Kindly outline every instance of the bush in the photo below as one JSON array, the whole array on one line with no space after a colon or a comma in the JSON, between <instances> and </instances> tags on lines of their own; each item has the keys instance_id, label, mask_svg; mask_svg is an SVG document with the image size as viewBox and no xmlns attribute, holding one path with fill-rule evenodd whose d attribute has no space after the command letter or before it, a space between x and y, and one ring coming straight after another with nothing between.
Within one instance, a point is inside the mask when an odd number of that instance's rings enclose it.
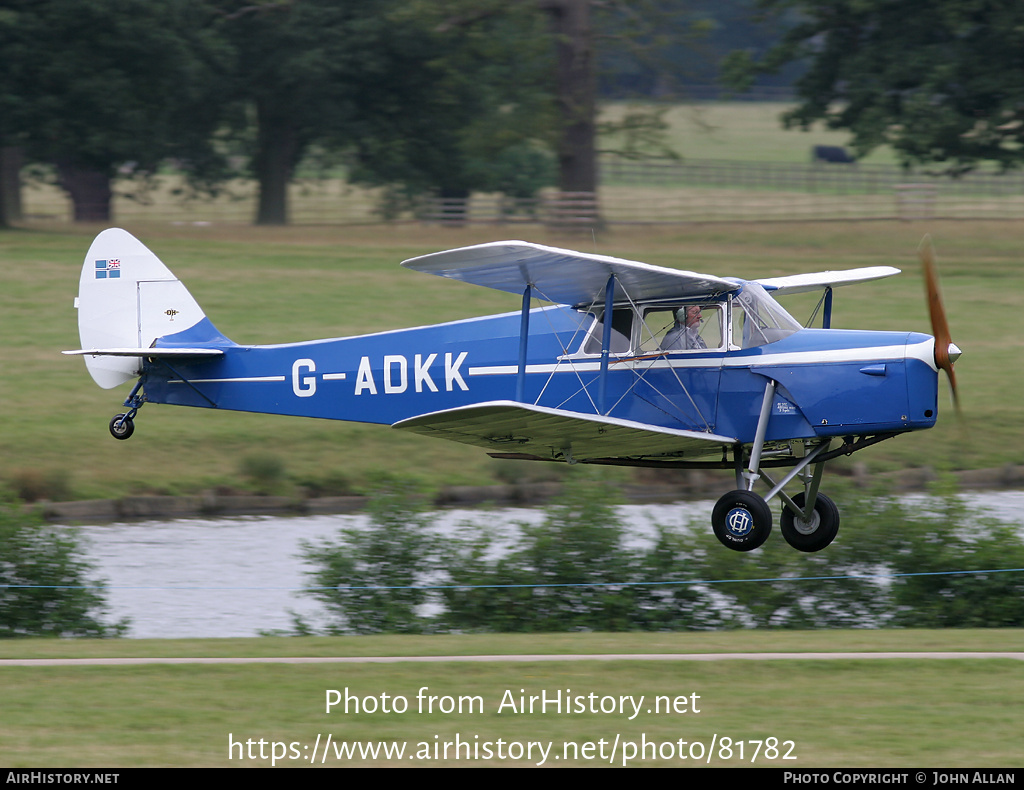
<instances>
[{"instance_id":1,"label":"bush","mask_svg":"<svg viewBox=\"0 0 1024 790\"><path fill-rule=\"evenodd\" d=\"M11 483L17 496L25 502L35 502L43 500L56 501L68 501L71 497L71 475L66 470L56 469L45 471L37 469L23 469L14 473Z\"/></svg>"},{"instance_id":2,"label":"bush","mask_svg":"<svg viewBox=\"0 0 1024 790\"><path fill-rule=\"evenodd\" d=\"M413 484L391 480L382 483L373 491L368 508L370 523L365 529L342 529L338 541L303 542L302 556L315 568L309 574L315 585L307 594L319 600L326 606L332 620L326 629L329 634L422 633L432 630L433 621L420 610L430 599L426 590L409 588L424 583L437 571L436 541L431 532L431 518L422 510L421 499ZM309 625L296 618L295 627L301 632L310 632Z\"/></svg>"},{"instance_id":3,"label":"bush","mask_svg":"<svg viewBox=\"0 0 1024 790\"><path fill-rule=\"evenodd\" d=\"M638 588L623 583L637 581L639 554L624 547L625 531L615 507L616 492L600 480L573 476L565 486L558 503L549 507L544 522L538 525L521 525L522 544L498 557L492 537L486 533L474 540L452 541L446 562L451 584L467 587L444 590L450 625L461 630L540 632L583 630L623 631L637 627ZM486 589L468 589L472 585L493 585Z\"/></svg>"},{"instance_id":4,"label":"bush","mask_svg":"<svg viewBox=\"0 0 1024 790\"><path fill-rule=\"evenodd\" d=\"M282 458L274 453L266 452L248 454L240 460L239 473L248 480L259 494L273 494L280 490L285 480L285 464Z\"/></svg>"},{"instance_id":5,"label":"bush","mask_svg":"<svg viewBox=\"0 0 1024 790\"><path fill-rule=\"evenodd\" d=\"M613 490L604 481L575 473L540 525L519 524L519 539L509 547L489 528L472 525L440 544L431 534L431 522L407 487L395 486L374 496L370 529L343 531L341 545L307 546L306 559L318 566L313 576L323 589L314 592L336 616L334 631L351 633L460 631L523 632L657 630L702 630L731 628L1024 627L1024 545L1014 527L980 516L949 491L916 501L877 493L843 493L845 516L839 539L824 551L808 554L791 549L777 533L762 549L744 554L724 549L704 523L675 530L660 526L650 548L629 548ZM428 582L445 585L440 591L414 588ZM424 605L435 604L435 613L425 617Z\"/></svg>"},{"instance_id":6,"label":"bush","mask_svg":"<svg viewBox=\"0 0 1024 790\"><path fill-rule=\"evenodd\" d=\"M82 550L75 536L67 531L44 526L10 501L4 500L0 502L0 638L39 636L70 637L110 637L123 635L129 624L124 620L111 626L99 620L105 609L103 583L88 579L93 569L82 557Z\"/></svg>"},{"instance_id":7,"label":"bush","mask_svg":"<svg viewBox=\"0 0 1024 790\"><path fill-rule=\"evenodd\" d=\"M895 576L890 589L893 625L924 628L963 627L1024 627L1024 548L1018 527L994 519L972 509L950 489L922 499L889 499L866 503L860 511L875 529L864 537L883 548L887 569Z\"/></svg>"}]
</instances>

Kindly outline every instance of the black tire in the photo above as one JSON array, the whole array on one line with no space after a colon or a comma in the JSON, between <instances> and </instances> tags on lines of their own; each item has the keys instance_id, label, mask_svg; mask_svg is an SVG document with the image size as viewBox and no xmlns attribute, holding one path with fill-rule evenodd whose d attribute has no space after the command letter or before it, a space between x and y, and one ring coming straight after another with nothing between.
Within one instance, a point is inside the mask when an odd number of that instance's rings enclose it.
<instances>
[{"instance_id":1,"label":"black tire","mask_svg":"<svg viewBox=\"0 0 1024 790\"><path fill-rule=\"evenodd\" d=\"M787 505L783 509L780 519L781 532L788 544L799 551L808 552L815 552L825 548L832 543L838 533L840 522L840 514L837 506L829 497L819 494L815 501L814 512L809 520L805 521ZM806 495L799 493L793 497L794 504L803 509Z\"/></svg>"},{"instance_id":2,"label":"black tire","mask_svg":"<svg viewBox=\"0 0 1024 790\"><path fill-rule=\"evenodd\" d=\"M110 421L109 430L112 436L119 440L126 440L131 437L134 431L134 422L124 414L118 414Z\"/></svg>"},{"instance_id":3,"label":"black tire","mask_svg":"<svg viewBox=\"0 0 1024 790\"><path fill-rule=\"evenodd\" d=\"M712 516L712 524L716 536L723 545L733 550L745 552L758 548L767 540L772 528L772 512L763 498L749 491L735 490L721 497L716 504Z\"/></svg>"}]
</instances>

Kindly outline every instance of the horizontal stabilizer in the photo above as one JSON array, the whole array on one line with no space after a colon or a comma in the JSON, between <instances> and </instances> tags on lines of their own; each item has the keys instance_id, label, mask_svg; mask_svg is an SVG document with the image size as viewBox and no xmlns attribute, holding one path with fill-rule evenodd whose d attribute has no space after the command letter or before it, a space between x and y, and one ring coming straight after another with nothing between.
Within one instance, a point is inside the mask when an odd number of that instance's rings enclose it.
<instances>
[{"instance_id":1,"label":"horizontal stabilizer","mask_svg":"<svg viewBox=\"0 0 1024 790\"><path fill-rule=\"evenodd\" d=\"M755 280L765 288L776 293L799 293L877 280L901 273L900 269L887 266L875 266L842 271L829 271L801 274Z\"/></svg>"},{"instance_id":2,"label":"horizontal stabilizer","mask_svg":"<svg viewBox=\"0 0 1024 790\"><path fill-rule=\"evenodd\" d=\"M395 423L394 428L494 450L514 451L542 457L582 462L613 457L639 459L672 457L693 460L721 456L721 447L735 445L735 438L707 433L666 428L604 416L587 414L509 401L495 401L430 413Z\"/></svg>"},{"instance_id":3,"label":"horizontal stabilizer","mask_svg":"<svg viewBox=\"0 0 1024 790\"><path fill-rule=\"evenodd\" d=\"M220 349L203 348L95 348L62 351L66 355L75 355L160 358L194 358L223 356L224 351Z\"/></svg>"},{"instance_id":4,"label":"horizontal stabilizer","mask_svg":"<svg viewBox=\"0 0 1024 790\"><path fill-rule=\"evenodd\" d=\"M584 306L603 302L606 285L611 275L616 279L615 301L711 297L738 289L738 284L715 276L656 266L640 262L546 246L522 241L499 241L429 254L404 261L402 265L411 269L521 295L529 284L536 298L567 305Z\"/></svg>"}]
</instances>

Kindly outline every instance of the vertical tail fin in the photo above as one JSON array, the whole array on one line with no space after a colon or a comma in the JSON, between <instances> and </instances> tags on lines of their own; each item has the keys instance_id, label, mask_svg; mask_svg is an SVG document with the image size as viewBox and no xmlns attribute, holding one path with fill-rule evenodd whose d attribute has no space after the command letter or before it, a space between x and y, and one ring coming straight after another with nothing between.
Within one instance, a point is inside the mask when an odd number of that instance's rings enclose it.
<instances>
[{"instance_id":1,"label":"vertical tail fin","mask_svg":"<svg viewBox=\"0 0 1024 790\"><path fill-rule=\"evenodd\" d=\"M83 350L125 350L150 348L158 337L187 331L205 320L205 314L184 286L159 259L154 253L128 232L116 228L102 231L91 244L83 265L77 301L80 338ZM141 356L99 354L86 356L86 365L95 382L106 390L115 387L140 374Z\"/></svg>"}]
</instances>

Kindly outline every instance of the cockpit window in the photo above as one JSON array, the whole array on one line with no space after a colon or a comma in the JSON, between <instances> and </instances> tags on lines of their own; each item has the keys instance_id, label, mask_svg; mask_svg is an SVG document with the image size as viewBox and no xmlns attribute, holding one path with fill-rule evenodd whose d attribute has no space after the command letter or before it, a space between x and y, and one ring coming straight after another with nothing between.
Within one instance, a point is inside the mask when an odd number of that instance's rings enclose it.
<instances>
[{"instance_id":1,"label":"cockpit window","mask_svg":"<svg viewBox=\"0 0 1024 790\"><path fill-rule=\"evenodd\" d=\"M723 344L723 312L721 304L692 304L651 308L646 310L640 329L639 348L638 353L642 355L662 351L671 352L720 348Z\"/></svg>"},{"instance_id":2,"label":"cockpit window","mask_svg":"<svg viewBox=\"0 0 1024 790\"><path fill-rule=\"evenodd\" d=\"M751 348L776 342L800 330L802 326L756 282L744 282L731 301L732 326L730 339L727 302L719 301L710 302L664 303L635 310L631 307L616 307L612 314L610 353L616 355L634 354L639 356L730 348ZM601 355L604 325L602 316L599 312L594 319L578 353L587 356Z\"/></svg>"},{"instance_id":3,"label":"cockpit window","mask_svg":"<svg viewBox=\"0 0 1024 790\"><path fill-rule=\"evenodd\" d=\"M803 328L795 319L758 284L753 282L746 282L733 301L733 343L741 343L741 348L750 348L775 342L788 336Z\"/></svg>"},{"instance_id":4,"label":"cockpit window","mask_svg":"<svg viewBox=\"0 0 1024 790\"><path fill-rule=\"evenodd\" d=\"M633 319L633 310L629 308L616 308L612 314L612 326L610 352L614 354L627 354L630 350ZM589 355L597 355L601 353L604 323L599 318L593 325L583 347L583 353Z\"/></svg>"},{"instance_id":5,"label":"cockpit window","mask_svg":"<svg viewBox=\"0 0 1024 790\"><path fill-rule=\"evenodd\" d=\"M691 302L687 304L670 304L647 308L642 311L642 319L638 319L636 311L627 307L614 309L613 313L610 352L619 355L631 353L642 355L722 348L725 344L725 311L723 303L700 304ZM600 355L602 346L603 322L599 317L593 323L580 351L584 355Z\"/></svg>"}]
</instances>

